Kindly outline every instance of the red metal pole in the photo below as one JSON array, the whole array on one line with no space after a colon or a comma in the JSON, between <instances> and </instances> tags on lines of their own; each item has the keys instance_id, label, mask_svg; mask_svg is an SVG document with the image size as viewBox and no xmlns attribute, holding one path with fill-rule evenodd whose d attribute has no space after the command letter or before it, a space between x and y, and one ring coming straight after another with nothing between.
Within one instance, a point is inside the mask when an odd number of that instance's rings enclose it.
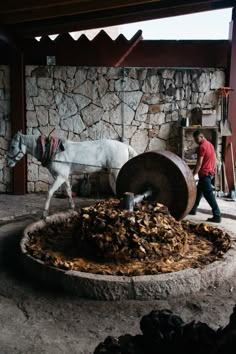
<instances>
[{"instance_id":1,"label":"red metal pole","mask_svg":"<svg viewBox=\"0 0 236 354\"><path fill-rule=\"evenodd\" d=\"M230 191L234 189L234 184L232 163L231 159L230 142L234 143L233 144L233 148L236 158L236 7L234 7L232 14L232 20L230 24L229 39L231 49L229 56L229 78L228 83L231 88L235 90L229 94L228 116L232 129L233 133L231 137L226 137L224 141L224 155L226 170L227 177Z\"/></svg>"}]
</instances>

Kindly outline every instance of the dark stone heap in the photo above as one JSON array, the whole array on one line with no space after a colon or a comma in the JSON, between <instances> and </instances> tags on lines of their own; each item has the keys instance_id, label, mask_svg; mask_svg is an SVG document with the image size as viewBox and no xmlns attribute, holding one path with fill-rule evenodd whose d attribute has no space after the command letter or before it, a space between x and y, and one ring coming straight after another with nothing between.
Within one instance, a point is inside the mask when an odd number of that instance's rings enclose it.
<instances>
[{"instance_id":1,"label":"dark stone heap","mask_svg":"<svg viewBox=\"0 0 236 354\"><path fill-rule=\"evenodd\" d=\"M171 354L175 353L188 354L235 354L236 350L236 306L235 306L228 325L225 328L215 331L206 324L201 322L197 322L185 323L180 317L175 315L169 310L152 311L149 315L144 316L141 320L140 325L143 334L134 336L128 335L124 335L118 338L111 337L107 337L105 341L96 347L94 354Z\"/></svg>"}]
</instances>

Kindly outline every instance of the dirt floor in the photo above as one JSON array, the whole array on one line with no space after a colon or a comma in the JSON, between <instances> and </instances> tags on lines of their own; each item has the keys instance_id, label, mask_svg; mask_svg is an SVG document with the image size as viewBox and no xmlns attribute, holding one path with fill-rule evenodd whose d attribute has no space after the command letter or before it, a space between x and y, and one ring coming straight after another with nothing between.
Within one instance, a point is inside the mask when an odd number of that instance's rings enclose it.
<instances>
[{"instance_id":1,"label":"dirt floor","mask_svg":"<svg viewBox=\"0 0 236 354\"><path fill-rule=\"evenodd\" d=\"M233 308L236 303L236 277L225 282L214 288L210 288L203 292L193 295L146 302L136 301L109 302L93 301L70 296L45 288L36 281L32 282L24 274L19 264L17 254L19 240L22 229L33 221L39 219L45 196L37 195L18 196L0 195L0 202L0 350L0 354L35 354L54 354L65 353L92 354L97 344L105 339L108 335L117 336L127 333L134 334L140 333L139 324L140 318L154 309L170 309L187 321L197 320L205 322L214 328L226 325ZM220 227L230 231L234 239L236 234L236 202L227 202L220 199L219 203L224 215L223 221ZM210 215L209 207L203 202L200 207L201 213L190 218L197 222L205 221ZM66 208L66 200L54 198L52 212ZM88 205L92 200L76 201L77 205Z\"/></svg>"}]
</instances>

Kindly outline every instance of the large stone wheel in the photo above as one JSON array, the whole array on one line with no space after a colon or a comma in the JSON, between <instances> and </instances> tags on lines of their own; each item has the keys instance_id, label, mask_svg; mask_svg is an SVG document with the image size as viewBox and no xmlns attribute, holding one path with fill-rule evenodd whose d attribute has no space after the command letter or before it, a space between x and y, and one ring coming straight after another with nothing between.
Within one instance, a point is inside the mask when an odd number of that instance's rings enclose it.
<instances>
[{"instance_id":1,"label":"large stone wheel","mask_svg":"<svg viewBox=\"0 0 236 354\"><path fill-rule=\"evenodd\" d=\"M195 201L196 195L196 184L191 171L187 164L178 156L168 151L149 151L133 158L126 163L121 169L117 178L116 189L118 197L120 197L126 192L131 192L135 194L140 194L150 188L154 191L154 200L167 206L171 214L178 220L184 218L190 211Z\"/></svg>"}]
</instances>

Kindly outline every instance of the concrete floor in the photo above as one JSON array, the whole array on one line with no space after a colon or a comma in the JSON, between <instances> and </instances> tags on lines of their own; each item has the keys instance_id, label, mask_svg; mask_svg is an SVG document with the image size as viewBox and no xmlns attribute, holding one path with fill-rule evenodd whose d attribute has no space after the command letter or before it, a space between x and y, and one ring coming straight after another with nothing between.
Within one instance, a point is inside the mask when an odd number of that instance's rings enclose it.
<instances>
[{"instance_id":1,"label":"concrete floor","mask_svg":"<svg viewBox=\"0 0 236 354\"><path fill-rule=\"evenodd\" d=\"M109 335L117 336L127 333L135 334L139 333L139 321L142 316L154 309L167 308L182 316L186 320L200 320L207 323L215 328L226 325L233 307L236 302L236 278L231 279L218 286L194 295L146 302L134 301L110 302L101 302L81 299L48 289L37 283L29 280L22 271L17 258L18 244L22 229L28 224L40 217L44 202L45 196L39 195L14 196L8 195L0 195L0 329L0 354L48 354L73 353L84 354L93 353L95 346ZM220 208L225 216L220 227L229 231L234 238L236 234L236 202L219 200ZM201 212L190 218L197 222L205 221L210 215L210 209L204 201L200 205ZM54 198L52 204L52 212L67 208L67 200ZM95 200L80 200L76 199L76 205L87 205Z\"/></svg>"}]
</instances>

